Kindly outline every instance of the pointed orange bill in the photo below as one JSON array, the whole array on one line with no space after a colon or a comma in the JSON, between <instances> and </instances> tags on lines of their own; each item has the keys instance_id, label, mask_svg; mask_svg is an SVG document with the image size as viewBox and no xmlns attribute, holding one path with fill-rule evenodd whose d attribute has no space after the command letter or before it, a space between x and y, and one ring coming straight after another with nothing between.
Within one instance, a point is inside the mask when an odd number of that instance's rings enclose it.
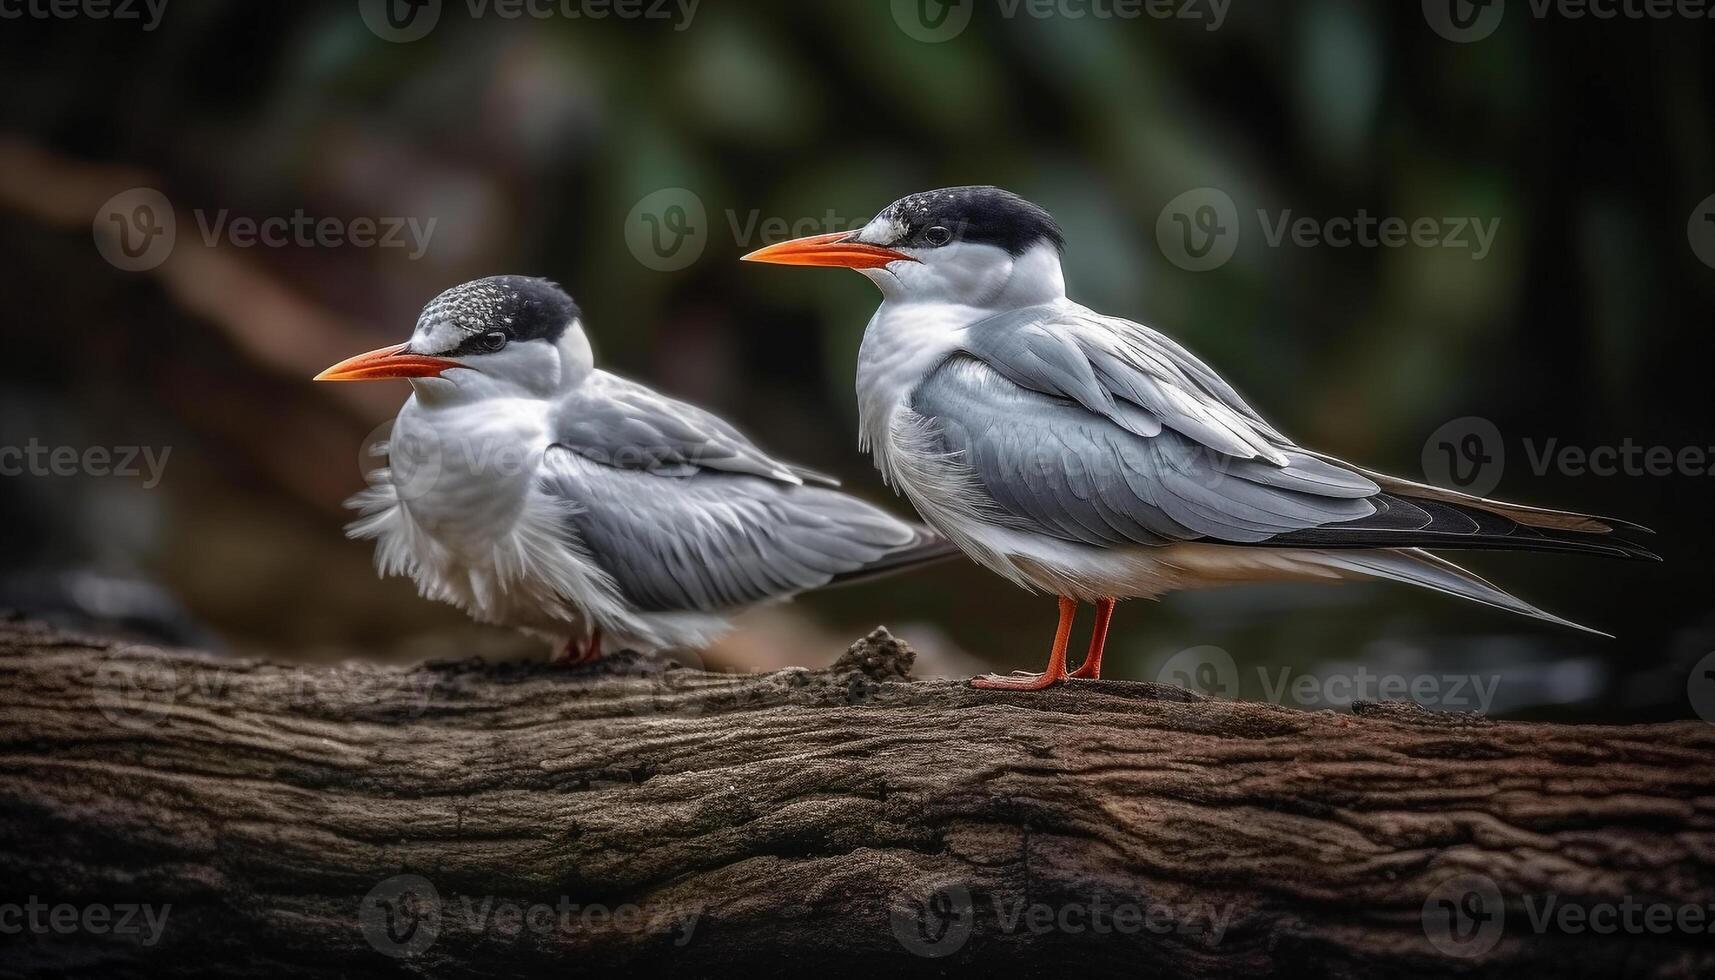
<instances>
[{"instance_id":1,"label":"pointed orange bill","mask_svg":"<svg viewBox=\"0 0 1715 980\"><path fill-rule=\"evenodd\" d=\"M400 344L360 354L342 361L316 375L314 381L361 381L397 378L437 377L446 369L463 366L455 360L407 352L408 344Z\"/></svg>"},{"instance_id":2,"label":"pointed orange bill","mask_svg":"<svg viewBox=\"0 0 1715 980\"><path fill-rule=\"evenodd\" d=\"M891 249L849 240L856 234L848 231L795 239L765 247L742 257L742 261L805 266L838 267L857 269L881 268L895 261L919 261L913 257Z\"/></svg>"}]
</instances>

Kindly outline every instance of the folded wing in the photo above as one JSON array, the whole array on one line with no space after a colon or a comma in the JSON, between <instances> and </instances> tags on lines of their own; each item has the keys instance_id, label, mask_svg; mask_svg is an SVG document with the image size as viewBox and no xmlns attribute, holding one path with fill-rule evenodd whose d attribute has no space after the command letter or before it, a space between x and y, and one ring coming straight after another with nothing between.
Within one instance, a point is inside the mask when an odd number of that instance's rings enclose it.
<instances>
[{"instance_id":1,"label":"folded wing","mask_svg":"<svg viewBox=\"0 0 1715 980\"><path fill-rule=\"evenodd\" d=\"M600 371L558 406L553 425L556 444L594 461L625 469L648 469L664 475L710 470L754 475L791 484L807 482L838 485L832 478L772 458L726 421L696 406L667 397L643 385Z\"/></svg>"},{"instance_id":2,"label":"folded wing","mask_svg":"<svg viewBox=\"0 0 1715 980\"><path fill-rule=\"evenodd\" d=\"M610 378L562 407L544 469L543 489L568 503L569 520L588 553L609 573L630 603L646 611L720 611L784 597L841 580L875 574L952 554L951 546L925 527L901 521L847 493L803 482L813 475L770 458L724 421L702 410L661 397L643 386Z\"/></svg>"},{"instance_id":3,"label":"folded wing","mask_svg":"<svg viewBox=\"0 0 1715 980\"><path fill-rule=\"evenodd\" d=\"M1477 548L1584 552L1629 557L1655 557L1635 544L1608 535L1620 522L1472 497L1366 471L1295 445L1253 410L1232 387L1183 347L1148 327L1065 302L1002 313L968 327L961 352L939 366L914 392L910 405L969 466L973 477L1004 511L1058 537L1095 544L1160 544L1186 540L1317 548Z\"/></svg>"}]
</instances>

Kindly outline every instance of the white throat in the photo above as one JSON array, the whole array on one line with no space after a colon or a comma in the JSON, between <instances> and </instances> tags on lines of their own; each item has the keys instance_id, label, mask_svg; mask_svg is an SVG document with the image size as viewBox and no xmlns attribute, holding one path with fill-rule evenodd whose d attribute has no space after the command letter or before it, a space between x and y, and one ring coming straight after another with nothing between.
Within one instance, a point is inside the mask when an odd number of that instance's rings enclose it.
<instances>
[{"instance_id":1,"label":"white throat","mask_svg":"<svg viewBox=\"0 0 1715 980\"><path fill-rule=\"evenodd\" d=\"M919 380L961 345L964 330L977 321L1018 308L1066 301L1064 278L1058 249L1045 242L1016 257L995 246L960 242L923 252L919 263L894 262L886 268L864 271L883 292L883 301L868 326L860 349L857 376L861 443L875 452L877 465L886 473L887 434L895 414Z\"/></svg>"}]
</instances>

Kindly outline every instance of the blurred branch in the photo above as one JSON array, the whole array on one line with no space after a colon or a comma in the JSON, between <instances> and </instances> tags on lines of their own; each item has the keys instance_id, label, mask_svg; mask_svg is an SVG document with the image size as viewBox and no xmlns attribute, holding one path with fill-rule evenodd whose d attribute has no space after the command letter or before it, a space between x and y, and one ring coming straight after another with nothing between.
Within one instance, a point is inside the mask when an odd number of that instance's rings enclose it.
<instances>
[{"instance_id":1,"label":"blurred branch","mask_svg":"<svg viewBox=\"0 0 1715 980\"><path fill-rule=\"evenodd\" d=\"M1551 894L1561 905L1655 901L1704 907L1715 901L1714 726L1688 723L1606 729L1493 722L1431 714L1409 705L1362 705L1355 716L1213 700L1149 683L1089 682L1018 698L949 682L909 682L911 650L877 630L831 669L744 676L649 670L622 659L598 674L536 664L294 669L115 645L16 624L0 626L0 876L45 901L171 903L156 945L116 936L39 936L12 956L19 969L112 977L172 964L229 976L374 972L511 976L578 967L649 966L695 974L891 968L911 972L1075 962L1145 975L1633 975L1693 975L1715 967L1706 937L1675 933L1620 943L1530 927L1523 899ZM1462 960L1431 946L1424 910L1459 874L1485 875L1506 905L1504 934L1487 954ZM1046 927L1033 911L1143 906L1166 931ZM616 910L598 921L526 917L508 929L496 908L566 907Z\"/></svg>"},{"instance_id":2,"label":"blurred branch","mask_svg":"<svg viewBox=\"0 0 1715 980\"><path fill-rule=\"evenodd\" d=\"M165 261L146 273L113 272L113 276L152 275L170 298L192 320L223 335L256 372L302 384L306 406L338 405L354 431L341 431L336 425L280 427L292 406L273 400L223 398L223 412L187 411L186 416L218 434L231 449L249 457L300 498L322 507L334 507L351 489L355 467L339 464L351 459L355 434L397 410L400 390L387 385L327 385L312 393L308 378L327 365L352 354L366 331L361 325L318 304L229 245L201 241L193 215L176 214L177 239ZM88 231L110 198L130 188L163 186L157 174L136 168L76 161L14 138L0 137L0 205L48 226ZM189 399L195 404L217 392L166 385L162 400ZM242 391L257 378L241 371L228 389ZM272 432L275 438L255 439L259 432Z\"/></svg>"},{"instance_id":3,"label":"blurred branch","mask_svg":"<svg viewBox=\"0 0 1715 980\"><path fill-rule=\"evenodd\" d=\"M282 377L306 380L325 366L352 353L352 338L364 334L363 326L319 305L226 245L201 242L193 215L177 214L178 239L169 257L151 272L185 311L207 321L226 335L257 364ZM158 174L132 167L79 162L18 139L0 137L0 205L54 227L87 229L94 223L105 201L132 187L162 187ZM398 392L348 384L330 392L368 419L392 413L398 402Z\"/></svg>"}]
</instances>

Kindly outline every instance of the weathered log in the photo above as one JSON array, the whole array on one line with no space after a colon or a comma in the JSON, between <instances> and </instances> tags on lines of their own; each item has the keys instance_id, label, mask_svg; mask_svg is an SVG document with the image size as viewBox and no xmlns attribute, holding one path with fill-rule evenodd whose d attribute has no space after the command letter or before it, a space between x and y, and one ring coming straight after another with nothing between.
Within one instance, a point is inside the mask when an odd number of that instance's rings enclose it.
<instances>
[{"instance_id":1,"label":"weathered log","mask_svg":"<svg viewBox=\"0 0 1715 980\"><path fill-rule=\"evenodd\" d=\"M598 671L467 661L414 667L292 668L142 648L15 623L0 625L0 962L7 970L110 977L174 970L227 976L397 974L509 976L632 966L774 975L990 967L1046 973L1084 965L1141 975L1690 976L1715 970L1708 909L1715 897L1715 726L1692 722L1620 728L1504 723L1389 703L1341 713L1216 700L1145 682L1085 682L1030 696L977 691L957 681L909 681L910 651L878 630L832 669L742 676L658 668L626 656Z\"/></svg>"}]
</instances>

